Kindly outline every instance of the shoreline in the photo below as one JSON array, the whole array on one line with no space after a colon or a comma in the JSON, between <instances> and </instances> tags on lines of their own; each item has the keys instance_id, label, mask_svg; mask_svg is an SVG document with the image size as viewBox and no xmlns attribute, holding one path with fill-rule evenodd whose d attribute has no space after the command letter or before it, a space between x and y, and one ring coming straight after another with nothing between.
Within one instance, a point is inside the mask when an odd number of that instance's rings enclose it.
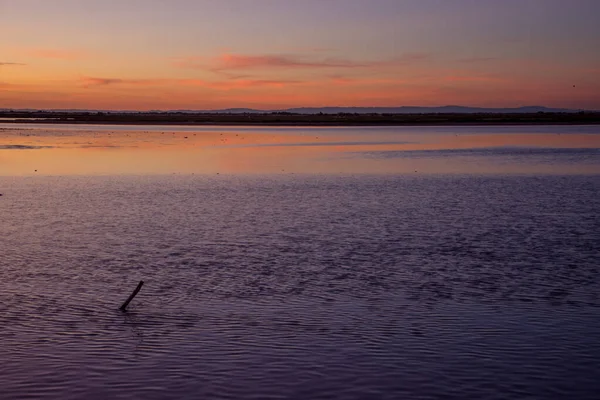
<instances>
[{"instance_id":1,"label":"shoreline","mask_svg":"<svg viewBox=\"0 0 600 400\"><path fill-rule=\"evenodd\" d=\"M600 125L600 112L564 113L476 114L280 114L276 113L266 114L191 114L169 113L138 113L134 114L116 113L33 112L0 112L0 123L27 124L82 125L86 124L99 125L153 125L176 126L252 126L313 127L378 126L495 126L528 125Z\"/></svg>"},{"instance_id":2,"label":"shoreline","mask_svg":"<svg viewBox=\"0 0 600 400\"><path fill-rule=\"evenodd\" d=\"M346 123L342 124L330 123L240 123L217 122L203 123L174 123L118 122L105 121L101 122L93 121L88 122L84 121L80 122L44 121L4 121L0 120L0 124L29 125L54 125L77 126L91 125L122 126L167 126L208 127L212 126L235 127L246 127L250 126L263 127L305 127L309 128L328 127L414 127L422 126L425 127L432 126L447 127L508 126L593 126L600 125L600 122L522 122L488 123L477 122L467 123L379 123L375 124L365 123Z\"/></svg>"}]
</instances>

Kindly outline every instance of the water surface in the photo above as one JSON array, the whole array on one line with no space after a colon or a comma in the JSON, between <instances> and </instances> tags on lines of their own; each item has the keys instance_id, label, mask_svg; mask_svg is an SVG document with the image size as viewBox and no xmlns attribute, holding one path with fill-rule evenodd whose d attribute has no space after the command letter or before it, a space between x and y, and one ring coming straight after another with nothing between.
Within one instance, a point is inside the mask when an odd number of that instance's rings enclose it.
<instances>
[{"instance_id":1,"label":"water surface","mask_svg":"<svg viewBox=\"0 0 600 400\"><path fill-rule=\"evenodd\" d=\"M525 174L600 174L600 126L402 127L274 127L152 126L0 124L0 175L40 175L205 174L349 174L399 174L414 173L429 174L452 173Z\"/></svg>"},{"instance_id":2,"label":"water surface","mask_svg":"<svg viewBox=\"0 0 600 400\"><path fill-rule=\"evenodd\" d=\"M317 130L308 135L305 129L193 130L189 131L111 130L48 128L18 131L12 127L0 132L0 259L0 391L2 398L95 399L117 398L316 399L480 398L596 399L600 389L600 277L600 181L595 130L590 127L494 129L482 132L452 128L421 131L394 128ZM125 314L117 310L141 279L146 283Z\"/></svg>"}]
</instances>

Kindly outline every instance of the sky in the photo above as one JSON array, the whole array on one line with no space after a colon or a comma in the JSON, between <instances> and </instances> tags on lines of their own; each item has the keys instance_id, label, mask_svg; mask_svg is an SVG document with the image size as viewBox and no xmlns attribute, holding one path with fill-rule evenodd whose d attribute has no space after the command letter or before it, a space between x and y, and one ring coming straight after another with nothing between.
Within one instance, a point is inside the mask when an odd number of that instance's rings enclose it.
<instances>
[{"instance_id":1,"label":"sky","mask_svg":"<svg viewBox=\"0 0 600 400\"><path fill-rule=\"evenodd\" d=\"M454 105L493 107L514 107L532 105L600 110L600 0L177 0L0 0L0 108L171 110L180 109L217 109L235 107L271 109L305 106L431 106Z\"/></svg>"}]
</instances>

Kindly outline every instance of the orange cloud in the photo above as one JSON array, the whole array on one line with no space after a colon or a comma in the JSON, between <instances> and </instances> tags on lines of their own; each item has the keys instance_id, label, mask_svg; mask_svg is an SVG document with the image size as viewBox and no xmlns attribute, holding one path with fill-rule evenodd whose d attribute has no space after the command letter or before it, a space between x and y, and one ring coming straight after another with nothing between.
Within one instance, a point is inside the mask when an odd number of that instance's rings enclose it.
<instances>
[{"instance_id":1,"label":"orange cloud","mask_svg":"<svg viewBox=\"0 0 600 400\"><path fill-rule=\"evenodd\" d=\"M402 84L413 83L413 80L408 80L377 78L349 78L341 76L334 76L327 78L321 78L313 80L260 79L232 78L225 80L181 79L135 79L117 78L91 77L83 76L80 80L84 88L88 88L98 86L122 86L151 87L164 86L195 87L226 91L238 89L255 88L268 88L281 89L291 87L325 87L328 85L333 85L338 87L351 86L386 85L398 85Z\"/></svg>"},{"instance_id":2,"label":"orange cloud","mask_svg":"<svg viewBox=\"0 0 600 400\"><path fill-rule=\"evenodd\" d=\"M111 78L89 77L83 77L80 79L84 87L99 86L120 85L143 86L153 86L167 83L171 80L165 79L133 79Z\"/></svg>"},{"instance_id":3,"label":"orange cloud","mask_svg":"<svg viewBox=\"0 0 600 400\"><path fill-rule=\"evenodd\" d=\"M89 77L83 76L80 80L85 88L97 86L117 86L115 85L130 86L148 87L169 85L174 86L193 86L213 89L218 90L227 90L249 88L267 87L272 88L281 88L292 85L298 85L308 83L297 80L266 80L234 79L223 81L211 81L196 79L133 79L115 78Z\"/></svg>"}]
</instances>

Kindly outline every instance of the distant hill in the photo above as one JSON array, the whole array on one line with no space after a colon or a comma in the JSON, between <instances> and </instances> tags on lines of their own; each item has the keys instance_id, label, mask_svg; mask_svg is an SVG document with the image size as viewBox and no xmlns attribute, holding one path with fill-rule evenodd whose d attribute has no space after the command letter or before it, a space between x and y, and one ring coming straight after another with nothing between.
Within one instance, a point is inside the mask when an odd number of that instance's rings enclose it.
<instances>
[{"instance_id":1,"label":"distant hill","mask_svg":"<svg viewBox=\"0 0 600 400\"><path fill-rule=\"evenodd\" d=\"M434 107L403 106L399 107L304 107L273 110L264 110L245 108L234 108L214 110L173 110L170 112L193 113L208 113L241 114L245 113L258 114L271 113L275 112L301 114L337 114L341 113L354 114L444 114L452 113L463 114L488 113L519 113L556 112L577 112L577 110L558 108L550 108L542 106L529 106L513 108L484 108L449 105L448 106Z\"/></svg>"},{"instance_id":2,"label":"distant hill","mask_svg":"<svg viewBox=\"0 0 600 400\"><path fill-rule=\"evenodd\" d=\"M392 107L336 107L314 108L293 108L285 111L296 113L305 114L317 114L322 112L326 114L349 113L367 114L371 113L384 114L437 114L441 113L445 114L450 113L468 114L481 113L525 113L548 112L576 112L576 110L553 108L549 108L541 106L530 106L514 108L486 108L470 107L449 105L440 107L418 107L414 106Z\"/></svg>"},{"instance_id":3,"label":"distant hill","mask_svg":"<svg viewBox=\"0 0 600 400\"><path fill-rule=\"evenodd\" d=\"M212 114L250 114L283 113L304 114L311 115L323 113L324 114L338 114L342 113L351 114L466 114L489 113L507 114L516 113L536 113L540 112L553 113L569 113L582 111L578 110L559 108L550 108L542 106L528 106L512 108L487 108L447 105L449 106L433 107L403 106L399 107L304 107L275 110L263 110L247 108L234 108L211 110L158 110L144 111L122 110L100 110L66 109L45 110L29 109L16 109L0 108L0 112L33 112L37 111L79 113L95 113L99 112L110 113L167 113Z\"/></svg>"}]
</instances>

